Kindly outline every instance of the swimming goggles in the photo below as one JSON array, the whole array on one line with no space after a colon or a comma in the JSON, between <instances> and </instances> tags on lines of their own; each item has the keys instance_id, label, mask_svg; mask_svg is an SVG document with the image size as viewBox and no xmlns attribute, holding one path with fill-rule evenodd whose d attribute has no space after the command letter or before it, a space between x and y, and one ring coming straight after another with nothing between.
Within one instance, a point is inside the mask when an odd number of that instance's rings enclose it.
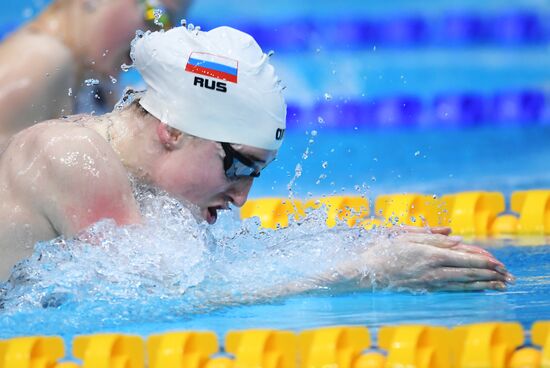
<instances>
[{"instance_id":1,"label":"swimming goggles","mask_svg":"<svg viewBox=\"0 0 550 368\"><path fill-rule=\"evenodd\" d=\"M172 20L172 15L170 11L165 7L161 4L159 0L138 0L139 5L143 8L144 20L150 29L157 29L160 25L165 30L172 28L174 23Z\"/></svg>"},{"instance_id":2,"label":"swimming goggles","mask_svg":"<svg viewBox=\"0 0 550 368\"><path fill-rule=\"evenodd\" d=\"M262 169L259 164L241 154L232 147L230 143L220 142L226 156L223 158L225 174L230 179L237 179L243 177L249 177L256 178L260 176L260 172Z\"/></svg>"}]
</instances>

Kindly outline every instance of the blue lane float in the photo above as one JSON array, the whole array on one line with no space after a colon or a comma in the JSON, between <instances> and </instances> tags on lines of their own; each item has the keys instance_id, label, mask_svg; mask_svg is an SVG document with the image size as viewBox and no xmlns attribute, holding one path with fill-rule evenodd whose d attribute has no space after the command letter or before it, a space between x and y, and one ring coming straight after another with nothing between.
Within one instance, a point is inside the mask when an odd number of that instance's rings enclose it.
<instances>
[{"instance_id":1,"label":"blue lane float","mask_svg":"<svg viewBox=\"0 0 550 368\"><path fill-rule=\"evenodd\" d=\"M231 25L253 34L261 45L279 51L288 51L292 52L316 49L321 46L333 49L368 49L374 46L393 47L418 47L433 46L442 47L477 46L514 47L544 45L550 43L550 28L545 21L549 15L532 10L510 10L497 13L479 13L468 11L448 12L438 17L413 14L397 14L391 17L344 19L318 19L302 18L292 19L270 24L242 21ZM200 22L203 29L210 29L212 25Z\"/></svg>"},{"instance_id":2,"label":"blue lane float","mask_svg":"<svg viewBox=\"0 0 550 368\"><path fill-rule=\"evenodd\" d=\"M533 10L510 10L505 12L484 14L468 11L447 12L438 18L415 14L397 14L391 17L344 19L319 19L301 18L284 20L278 23L257 23L244 20L230 25L254 35L257 41L265 47L281 51L295 51L314 50L320 46L336 49L363 49L375 46L394 47L423 47L427 46L450 47L479 45L484 46L511 47L544 45L550 43L550 28L545 21L550 16ZM6 24L0 24L0 40L20 25L17 23L11 22ZM198 21L202 28L208 30L218 25Z\"/></svg>"},{"instance_id":3,"label":"blue lane float","mask_svg":"<svg viewBox=\"0 0 550 368\"><path fill-rule=\"evenodd\" d=\"M500 91L490 95L484 95L470 92L438 94L430 101L414 95L403 95L369 99L345 98L334 98L330 101L321 101L311 106L289 103L287 115L290 129L311 128L315 126L323 126L327 128L353 128L362 126L375 127L462 127L482 125L537 125L550 123L550 105L544 91L526 89L522 90Z\"/></svg>"}]
</instances>

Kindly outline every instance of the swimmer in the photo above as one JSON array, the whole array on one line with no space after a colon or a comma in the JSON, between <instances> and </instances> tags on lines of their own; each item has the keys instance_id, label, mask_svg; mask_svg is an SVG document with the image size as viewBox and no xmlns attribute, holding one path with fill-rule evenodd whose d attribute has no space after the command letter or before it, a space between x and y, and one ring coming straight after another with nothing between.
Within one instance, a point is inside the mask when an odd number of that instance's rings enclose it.
<instances>
[{"instance_id":1,"label":"swimmer","mask_svg":"<svg viewBox=\"0 0 550 368\"><path fill-rule=\"evenodd\" d=\"M31 254L34 243L61 235L71 236L103 218L112 218L120 225L141 223L141 215L132 191L129 174L141 181L161 188L177 198L197 206L203 220L214 224L218 212L232 204L238 207L245 203L253 181L275 157L283 139L286 125L286 108L279 80L269 60L252 37L230 27L219 27L208 32L192 31L179 27L163 33L156 32L139 39L134 46L135 65L148 87L142 95L126 95L133 98L126 106L101 116L79 115L37 124L15 135L0 158L0 259L3 264L1 277L6 278L12 265ZM374 283L417 288L460 290L504 289L511 276L502 264L482 249L462 244L459 239L448 236L448 229L435 229L431 232L411 228L378 241L363 256L349 261L331 275L320 275L320 280L328 285L346 284L365 289ZM375 271L376 278L368 281L361 272L366 267ZM300 292L308 289L280 288L278 295ZM389 245L399 257L380 250Z\"/></svg>"},{"instance_id":2,"label":"swimmer","mask_svg":"<svg viewBox=\"0 0 550 368\"><path fill-rule=\"evenodd\" d=\"M117 76L120 71L120 65L128 59L128 46L135 35L136 29L159 29L152 17L153 8L165 10L159 21L169 28L177 10L180 15L189 5L189 0L54 0L50 6L34 20L14 33L0 44L0 58L2 62L0 66L0 147L14 134L33 124L46 120L72 114L75 105L75 98L83 84L84 79L92 78L100 81L100 86L112 86L109 76ZM110 96L106 93L102 96L104 103Z\"/></svg>"}]
</instances>

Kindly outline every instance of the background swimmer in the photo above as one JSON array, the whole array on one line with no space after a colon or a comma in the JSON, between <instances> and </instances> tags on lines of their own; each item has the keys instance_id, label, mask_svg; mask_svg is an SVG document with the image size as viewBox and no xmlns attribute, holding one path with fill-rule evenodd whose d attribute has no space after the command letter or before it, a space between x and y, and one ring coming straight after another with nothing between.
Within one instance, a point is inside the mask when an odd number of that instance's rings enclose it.
<instances>
[{"instance_id":1,"label":"background swimmer","mask_svg":"<svg viewBox=\"0 0 550 368\"><path fill-rule=\"evenodd\" d=\"M83 84L84 79L89 78L106 81L105 85L110 85L109 76L117 76L120 70L120 66L128 57L128 46L135 34L136 29L159 29L150 18L152 7L164 9L166 15L159 20L168 24L174 13L181 14L188 6L190 1L186 0L55 0L47 9L34 20L13 34L0 45L0 124L0 146L15 133L37 122L72 114L75 103L75 98Z\"/></svg>"},{"instance_id":2,"label":"background swimmer","mask_svg":"<svg viewBox=\"0 0 550 368\"><path fill-rule=\"evenodd\" d=\"M1 226L0 258L5 262L2 276L7 277L8 266L29 255L34 242L62 235L73 235L102 218L113 218L119 225L139 223L141 218L128 177L129 173L142 181L160 187L173 195L198 207L204 220L214 223L218 213L232 203L237 206L244 204L253 181L275 156L284 136L286 109L279 81L268 58L250 36L225 26L208 32L190 31L180 27L164 33L154 33L139 40L134 47L135 64L147 84L147 91L124 108L102 116L79 116L37 124L16 135L0 159L0 212L6 220ZM459 239L446 236L444 229L441 234L408 232L389 237L373 245L362 255L344 263L329 275L319 275L318 279L327 285L342 284L352 287L368 287L369 282L435 289L465 290L502 289L512 277L501 263L480 248L464 246ZM307 290L313 284L300 283L300 288L283 286L272 296ZM399 258L378 251L389 243ZM365 265L374 271L375 279L364 279Z\"/></svg>"}]
</instances>

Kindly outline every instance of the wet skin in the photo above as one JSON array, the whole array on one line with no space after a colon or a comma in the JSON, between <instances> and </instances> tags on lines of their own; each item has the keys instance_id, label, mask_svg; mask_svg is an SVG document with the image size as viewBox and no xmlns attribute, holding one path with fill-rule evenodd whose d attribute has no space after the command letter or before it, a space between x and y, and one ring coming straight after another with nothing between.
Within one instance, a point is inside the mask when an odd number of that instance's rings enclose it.
<instances>
[{"instance_id":1,"label":"wet skin","mask_svg":"<svg viewBox=\"0 0 550 368\"><path fill-rule=\"evenodd\" d=\"M140 115L134 107L103 116L79 116L38 124L15 135L0 158L0 215L4 220L0 225L0 277L5 278L14 263L31 254L33 244L40 240L47 240L59 235L71 236L102 218L111 218L121 225L141 222L141 218L128 177L129 173L142 180L161 187L176 197L190 202L197 206L206 222L214 222L217 210L226 208L230 202L240 207L245 202L252 183L251 177L232 181L226 177L223 167L224 152L219 143L187 136L175 132L150 115ZM367 289L373 286L436 290L464 290L503 289L513 278L502 264L486 251L480 248L463 244L460 238L448 236L449 229L411 229L396 229L392 236L376 238L365 253L344 263L329 275L321 275L314 280L274 288L270 293L274 296L300 292L323 285L338 285L353 289ZM271 161L276 152L244 146L235 146L241 153L265 164Z\"/></svg>"},{"instance_id":2,"label":"wet skin","mask_svg":"<svg viewBox=\"0 0 550 368\"><path fill-rule=\"evenodd\" d=\"M253 178L227 179L223 169L223 151L219 143L170 133L166 126L151 116L142 117L130 111L99 117L85 115L41 123L27 129L14 136L0 156L0 217L6 219L0 223L0 277L6 279L10 266L32 253L32 246L38 241L51 239L59 235L72 235L103 218L112 218L121 225L140 222L140 214L132 192L128 174L166 190L176 197L196 205L206 221L215 222L218 210L227 208L231 202L238 207L245 203ZM244 146L234 146L244 155L268 163L275 152ZM107 131L112 121L117 126Z\"/></svg>"}]
</instances>

